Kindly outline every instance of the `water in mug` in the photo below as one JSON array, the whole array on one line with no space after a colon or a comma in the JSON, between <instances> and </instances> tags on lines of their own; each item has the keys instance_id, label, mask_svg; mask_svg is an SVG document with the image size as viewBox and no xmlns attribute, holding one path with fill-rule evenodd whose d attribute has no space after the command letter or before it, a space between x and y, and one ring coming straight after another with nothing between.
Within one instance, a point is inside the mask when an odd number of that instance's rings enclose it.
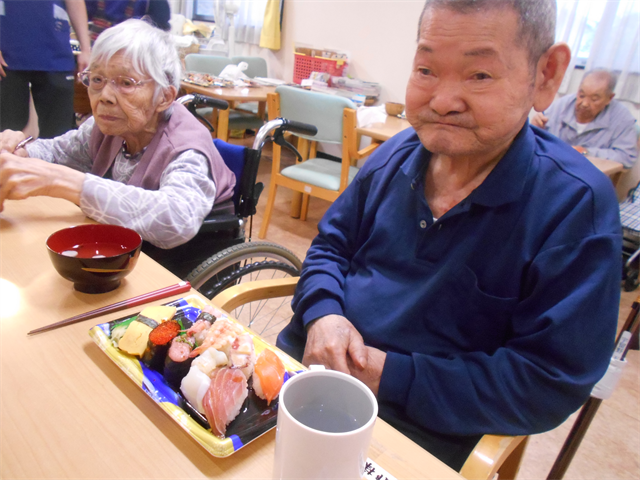
<instances>
[{"instance_id":1,"label":"water in mug","mask_svg":"<svg viewBox=\"0 0 640 480\"><path fill-rule=\"evenodd\" d=\"M321 431L331 433L343 433L352 431L361 427L365 424L358 421L355 417L340 409L320 403L310 404L300 406L290 412L293 417L301 423L311 428Z\"/></svg>"}]
</instances>

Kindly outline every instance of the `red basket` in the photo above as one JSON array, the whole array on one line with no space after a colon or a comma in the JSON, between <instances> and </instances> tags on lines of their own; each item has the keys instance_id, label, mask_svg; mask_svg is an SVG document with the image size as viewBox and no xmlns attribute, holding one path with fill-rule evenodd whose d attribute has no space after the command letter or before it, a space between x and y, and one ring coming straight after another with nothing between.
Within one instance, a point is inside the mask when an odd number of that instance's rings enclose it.
<instances>
[{"instance_id":1,"label":"red basket","mask_svg":"<svg viewBox=\"0 0 640 480\"><path fill-rule=\"evenodd\" d=\"M347 65L345 59L330 59L319 57L315 57L298 53L295 53L294 70L294 76L293 81L299 85L303 79L308 79L312 72L327 72L332 76L343 76L343 71Z\"/></svg>"}]
</instances>

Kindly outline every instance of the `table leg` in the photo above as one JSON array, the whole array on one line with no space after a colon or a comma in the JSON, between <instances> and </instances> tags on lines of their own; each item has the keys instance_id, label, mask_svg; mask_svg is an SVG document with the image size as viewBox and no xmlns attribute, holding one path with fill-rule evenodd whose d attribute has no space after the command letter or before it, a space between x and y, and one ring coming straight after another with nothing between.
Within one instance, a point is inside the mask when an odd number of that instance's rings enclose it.
<instances>
[{"instance_id":1,"label":"table leg","mask_svg":"<svg viewBox=\"0 0 640 480\"><path fill-rule=\"evenodd\" d=\"M614 187L617 187L618 182L623 172L621 171L619 172L617 172L611 175L610 178L612 182Z\"/></svg>"},{"instance_id":2,"label":"table leg","mask_svg":"<svg viewBox=\"0 0 640 480\"><path fill-rule=\"evenodd\" d=\"M291 202L290 215L293 218L299 218L301 213L302 198L303 194L301 192L293 191Z\"/></svg>"},{"instance_id":3,"label":"table leg","mask_svg":"<svg viewBox=\"0 0 640 480\"><path fill-rule=\"evenodd\" d=\"M225 110L218 110L217 133L217 138L218 138L224 141L228 141L229 129L229 109Z\"/></svg>"}]
</instances>

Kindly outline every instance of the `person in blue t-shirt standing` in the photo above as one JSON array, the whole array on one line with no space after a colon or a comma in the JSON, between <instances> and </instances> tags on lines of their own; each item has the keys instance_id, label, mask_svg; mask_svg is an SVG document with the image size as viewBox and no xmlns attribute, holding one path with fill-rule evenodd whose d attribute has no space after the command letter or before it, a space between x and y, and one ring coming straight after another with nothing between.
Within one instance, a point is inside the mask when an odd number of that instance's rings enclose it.
<instances>
[{"instance_id":1,"label":"person in blue t-shirt standing","mask_svg":"<svg viewBox=\"0 0 640 480\"><path fill-rule=\"evenodd\" d=\"M39 138L54 138L73 128L74 124L73 98L76 62L70 44L70 22L80 43L82 51L76 60L80 71L88 66L90 47L86 9L83 0L0 0L0 129L23 130L29 120L29 92L31 92L38 117Z\"/></svg>"},{"instance_id":2,"label":"person in blue t-shirt standing","mask_svg":"<svg viewBox=\"0 0 640 480\"><path fill-rule=\"evenodd\" d=\"M157 27L165 31L170 30L170 22L171 12L169 4L167 0L85 0L87 12L90 23L89 29L92 42L96 40L98 35L107 28L120 23L130 18L139 18L146 17Z\"/></svg>"}]
</instances>

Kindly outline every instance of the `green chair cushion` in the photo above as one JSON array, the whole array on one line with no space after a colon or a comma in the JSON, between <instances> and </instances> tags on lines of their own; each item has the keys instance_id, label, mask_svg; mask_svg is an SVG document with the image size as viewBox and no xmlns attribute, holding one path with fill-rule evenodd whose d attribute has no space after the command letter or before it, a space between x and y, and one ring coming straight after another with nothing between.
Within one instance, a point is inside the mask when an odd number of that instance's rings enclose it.
<instances>
[{"instance_id":1,"label":"green chair cushion","mask_svg":"<svg viewBox=\"0 0 640 480\"><path fill-rule=\"evenodd\" d=\"M330 160L318 158L313 158L298 164L284 168L280 173L284 176L311 185L334 191L339 191L340 181L341 163ZM359 170L357 167L350 167L348 181L351 182Z\"/></svg>"}]
</instances>

